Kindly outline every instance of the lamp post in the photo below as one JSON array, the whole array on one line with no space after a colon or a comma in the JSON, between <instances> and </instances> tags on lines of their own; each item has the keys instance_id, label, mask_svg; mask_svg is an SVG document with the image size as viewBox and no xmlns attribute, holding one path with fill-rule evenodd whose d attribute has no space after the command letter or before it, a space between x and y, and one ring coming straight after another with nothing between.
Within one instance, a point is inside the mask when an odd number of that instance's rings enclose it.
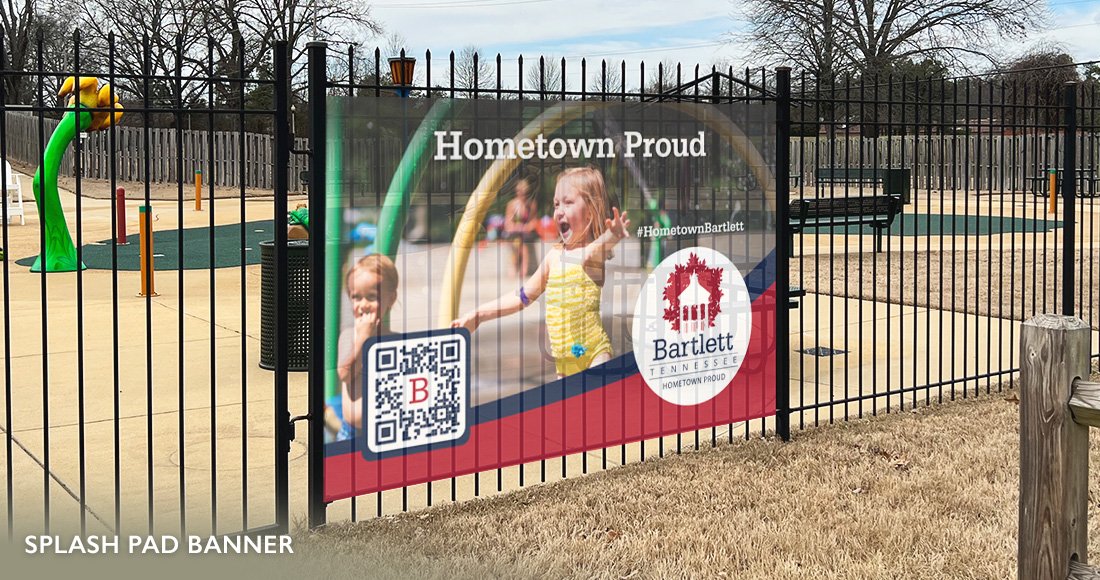
<instances>
[{"instance_id":1,"label":"lamp post","mask_svg":"<svg viewBox=\"0 0 1100 580\"><path fill-rule=\"evenodd\" d=\"M407 98L410 94L413 82L416 59L412 57L405 56L403 50L401 56L389 58L390 71L396 94L403 98Z\"/></svg>"},{"instance_id":2,"label":"lamp post","mask_svg":"<svg viewBox=\"0 0 1100 580\"><path fill-rule=\"evenodd\" d=\"M407 99L410 95L414 77L415 58L406 56L405 51L401 50L400 56L388 58L395 93L402 99L402 117L403 139L404 146L408 146L408 106ZM427 238L428 228L427 229L428 211L427 204L419 204L413 217L415 225L409 233L409 239ZM406 195L403 199L399 223L404 223L410 208L410 196Z\"/></svg>"}]
</instances>

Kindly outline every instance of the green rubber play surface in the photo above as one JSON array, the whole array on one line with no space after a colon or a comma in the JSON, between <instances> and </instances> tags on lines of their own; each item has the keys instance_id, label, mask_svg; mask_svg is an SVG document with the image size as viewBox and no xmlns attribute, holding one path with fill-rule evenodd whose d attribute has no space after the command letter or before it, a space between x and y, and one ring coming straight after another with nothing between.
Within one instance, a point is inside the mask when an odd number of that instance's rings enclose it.
<instances>
[{"instance_id":1,"label":"green rubber play surface","mask_svg":"<svg viewBox=\"0 0 1100 580\"><path fill-rule=\"evenodd\" d=\"M213 259L211 259L211 231L209 227L182 229L182 269L201 269L234 267L242 265L241 246L242 223L218 226L213 227ZM153 231L154 270L180 270L180 230ZM274 239L274 222L270 220L245 222L243 226L245 240L244 263L248 265L260 263L260 242ZM85 244L82 249L82 260L88 269L112 270L112 249L115 241L111 239ZM139 270L139 235L135 233L127 237L128 245L118 245L118 270ZM17 260L17 264L29 267L34 261L35 255Z\"/></svg>"}]
</instances>

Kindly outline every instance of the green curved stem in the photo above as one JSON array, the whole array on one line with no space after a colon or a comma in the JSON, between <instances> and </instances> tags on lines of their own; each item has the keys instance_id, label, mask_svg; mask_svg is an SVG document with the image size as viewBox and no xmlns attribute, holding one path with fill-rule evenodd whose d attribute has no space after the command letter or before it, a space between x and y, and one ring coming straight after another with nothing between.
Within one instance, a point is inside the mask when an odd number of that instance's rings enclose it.
<instances>
[{"instance_id":1,"label":"green curved stem","mask_svg":"<svg viewBox=\"0 0 1100 580\"><path fill-rule=\"evenodd\" d=\"M389 185L378 220L378 234L375 244L376 252L393 258L396 254L405 225L411 200L411 190L418 176L422 158L432 141L434 131L439 127L450 108L451 100L442 99L435 102L411 139ZM328 107L328 134L326 179L327 213L326 233L313 232L314 236L323 235L326 243L326 282L330 288L340 288L340 245L339 226L342 222L341 193L343 120L343 101L330 99ZM337 345L339 330L339 301L330 301L326 309L326 369L336 369L338 353L327 345ZM340 394L336 372L326 372L325 391L326 400Z\"/></svg>"},{"instance_id":2,"label":"green curved stem","mask_svg":"<svg viewBox=\"0 0 1100 580\"><path fill-rule=\"evenodd\" d=\"M434 138L434 133L440 126L451 105L451 99L440 99L435 102L412 137L390 183L378 221L378 236L376 244L377 252L392 258L396 255L399 242L404 231L411 200L411 191L421 168L421 159Z\"/></svg>"},{"instance_id":3,"label":"green curved stem","mask_svg":"<svg viewBox=\"0 0 1100 580\"><path fill-rule=\"evenodd\" d=\"M660 228L667 228L671 226L671 221L667 213L661 212L655 198L647 202L648 212L646 213L647 221L655 221ZM664 259L664 255L662 245L664 239L660 236L655 236L650 242L650 250L647 262L647 267L651 270L656 268Z\"/></svg>"},{"instance_id":4,"label":"green curved stem","mask_svg":"<svg viewBox=\"0 0 1100 580\"><path fill-rule=\"evenodd\" d=\"M340 328L340 295L343 291L341 279L343 217L342 196L344 100L329 97L327 103L328 113L326 118L327 132L325 166L324 170L326 199L325 231L314 230L311 234L315 242L325 243L325 280L326 288L325 305L325 401L342 393L336 371L339 354L337 350Z\"/></svg>"},{"instance_id":5,"label":"green curved stem","mask_svg":"<svg viewBox=\"0 0 1100 580\"><path fill-rule=\"evenodd\" d=\"M44 153L43 165L37 170L34 176L32 187L40 217L41 226L44 230L44 243L41 254L37 257L31 268L32 272L42 272L42 261L45 256L45 272L68 272L87 268L77 260L76 249L69 231L60 201L57 182L61 159L78 132L87 128L91 121L91 113L71 111L65 114L51 136Z\"/></svg>"}]
</instances>

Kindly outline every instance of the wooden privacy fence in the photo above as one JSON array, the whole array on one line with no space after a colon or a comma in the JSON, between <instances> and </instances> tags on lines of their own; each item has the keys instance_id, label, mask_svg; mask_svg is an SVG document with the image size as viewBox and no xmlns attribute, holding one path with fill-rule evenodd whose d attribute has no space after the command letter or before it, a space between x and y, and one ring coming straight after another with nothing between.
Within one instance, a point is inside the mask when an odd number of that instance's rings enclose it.
<instances>
[{"instance_id":1,"label":"wooden privacy fence","mask_svg":"<svg viewBox=\"0 0 1100 580\"><path fill-rule=\"evenodd\" d=\"M1010 135L988 134L962 135L914 135L867 138L852 136L792 138L790 149L792 175L802 175L804 184L813 185L814 169L821 167L886 167L910 169L914 187L918 189L958 189L1004 191L1023 191L1028 189L1028 178L1041 173L1048 167L1060 167L1063 136L1055 131ZM1100 133L1080 133L1077 144L1077 168L1082 169L1100 169Z\"/></svg>"},{"instance_id":2,"label":"wooden privacy fence","mask_svg":"<svg viewBox=\"0 0 1100 580\"><path fill-rule=\"evenodd\" d=\"M146 158L149 166L149 182L194 183L196 170L202 170L204 184L220 187L240 187L242 180L246 188L273 189L274 136L265 134L224 131L197 131L168 128L149 128L149 151L145 152L145 128L120 126L115 129L115 149L113 153L118 181L146 181L145 170ZM59 122L53 119L42 119L42 132L36 115L18 112L7 112L5 122L7 155L9 159L36 168L40 163L41 151ZM111 159L110 130L90 133L82 142L82 172L84 178L109 180ZM301 192L305 187L298 176L308 168L308 158L293 154L288 168L290 189ZM61 175L74 177L74 142L61 161ZM298 150L308 149L308 139L297 137L293 147ZM182 176L177 173L182 158ZM182 136L182 149L177 143Z\"/></svg>"},{"instance_id":3,"label":"wooden privacy fence","mask_svg":"<svg viewBox=\"0 0 1100 580\"><path fill-rule=\"evenodd\" d=\"M1100 383L1089 382L1091 328L1079 318L1067 316L1041 315L1022 324L1021 335L1020 400L1020 475L1018 557L1018 579L1029 580L1100 578L1100 573L1087 566L1088 448L1090 426L1100 427Z\"/></svg>"},{"instance_id":4,"label":"wooden privacy fence","mask_svg":"<svg viewBox=\"0 0 1100 580\"><path fill-rule=\"evenodd\" d=\"M910 168L914 188L1027 191L1028 180L1060 160L1062 135L1053 132L1009 135L984 134L968 135L915 135L868 138L852 136L792 138L790 150L792 175L798 175L805 186L813 186L815 169L826 167L883 167ZM209 132L182 130L182 149L178 145L176 128L149 128L149 182L193 183L195 171L202 170L204 183L224 187L240 187L242 176L246 188L269 189L273 187L273 135L224 131ZM43 118L41 135L38 117L27 112L6 112L6 143L8 158L35 168L39 164L41 150L59 121ZM117 179L124 181L145 181L144 128L121 126L117 128L115 156ZM82 142L82 165L84 178L109 179L111 150L109 131L91 133ZM1100 169L1100 134L1090 133L1078 137L1078 169ZM293 154L288 172L291 190L305 190L299 175L308 168L308 158ZM69 149L61 163L61 175L74 176L73 148ZM308 138L295 138L295 150L308 150ZM179 158L183 163L183 176L177 175Z\"/></svg>"}]
</instances>

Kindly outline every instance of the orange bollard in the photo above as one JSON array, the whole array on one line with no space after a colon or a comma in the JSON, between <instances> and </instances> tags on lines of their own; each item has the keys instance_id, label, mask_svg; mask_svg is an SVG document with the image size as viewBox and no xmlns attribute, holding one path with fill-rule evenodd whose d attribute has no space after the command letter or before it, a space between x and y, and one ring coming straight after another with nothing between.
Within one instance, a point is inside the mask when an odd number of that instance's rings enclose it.
<instances>
[{"instance_id":1,"label":"orange bollard","mask_svg":"<svg viewBox=\"0 0 1100 580\"><path fill-rule=\"evenodd\" d=\"M1056 169L1052 168L1048 170L1049 178L1049 213L1052 214L1056 213L1056 197L1057 177L1057 173Z\"/></svg>"},{"instance_id":2,"label":"orange bollard","mask_svg":"<svg viewBox=\"0 0 1100 580\"><path fill-rule=\"evenodd\" d=\"M202 173L201 169L196 169L195 174L195 211L202 211Z\"/></svg>"},{"instance_id":3,"label":"orange bollard","mask_svg":"<svg viewBox=\"0 0 1100 580\"><path fill-rule=\"evenodd\" d=\"M159 296L155 291L153 275L153 244L150 219L151 206L139 206L139 246L140 252L139 256L141 280L141 293L137 296Z\"/></svg>"}]
</instances>

